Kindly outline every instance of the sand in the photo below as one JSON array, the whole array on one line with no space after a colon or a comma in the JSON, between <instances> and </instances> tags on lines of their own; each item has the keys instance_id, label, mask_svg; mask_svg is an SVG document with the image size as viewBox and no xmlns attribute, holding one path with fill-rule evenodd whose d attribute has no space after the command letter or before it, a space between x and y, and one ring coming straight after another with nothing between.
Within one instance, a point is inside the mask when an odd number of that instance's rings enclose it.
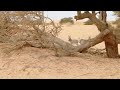
<instances>
[{"instance_id":1,"label":"sand","mask_svg":"<svg viewBox=\"0 0 120 90\"><path fill-rule=\"evenodd\" d=\"M54 51L47 49L43 49L31 47L23 47L22 49L16 50L12 52L9 55L5 56L0 50L0 78L3 79L107 79L111 78L110 79L116 78L114 79L120 78L120 59L112 59L98 55L92 55L88 53L78 53L74 56L73 57L67 56L61 57L57 57L54 55ZM62 40L68 41L68 35L71 35L72 38L75 39L81 38L86 39L90 36L91 37L95 37L99 32L96 27L97 26L91 25L87 25L78 24L78 23L74 25L63 25L62 27L63 29L61 33L59 34L59 38L64 39ZM93 47L94 48L103 49L104 47L104 42ZM2 47L0 44L0 48Z\"/></svg>"}]
</instances>

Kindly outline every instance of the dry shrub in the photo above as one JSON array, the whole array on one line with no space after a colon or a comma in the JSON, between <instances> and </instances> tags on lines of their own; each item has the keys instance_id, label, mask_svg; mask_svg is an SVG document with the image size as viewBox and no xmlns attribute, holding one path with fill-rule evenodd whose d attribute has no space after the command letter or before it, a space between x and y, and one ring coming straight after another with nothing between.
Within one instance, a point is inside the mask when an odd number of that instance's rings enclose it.
<instances>
[{"instance_id":1,"label":"dry shrub","mask_svg":"<svg viewBox=\"0 0 120 90\"><path fill-rule=\"evenodd\" d=\"M47 47L47 45L49 46L51 42L50 38L47 38L47 35L44 34L47 33L52 35L56 38L62 29L60 24L58 24L56 25L53 20L47 17L44 17L42 16L40 11L8 11L0 12L0 20L1 18L0 25L0 42L2 43L6 43L6 47L3 48L3 51L7 54L14 50L18 49L22 47L27 44L30 44L31 46L38 47ZM44 18L44 22L43 20Z\"/></svg>"}]
</instances>

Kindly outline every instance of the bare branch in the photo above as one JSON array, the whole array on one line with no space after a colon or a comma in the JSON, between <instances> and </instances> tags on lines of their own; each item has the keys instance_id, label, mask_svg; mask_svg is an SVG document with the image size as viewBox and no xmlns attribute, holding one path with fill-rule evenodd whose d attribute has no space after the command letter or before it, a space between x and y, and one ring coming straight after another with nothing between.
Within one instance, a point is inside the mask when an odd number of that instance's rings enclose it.
<instances>
[{"instance_id":1,"label":"bare branch","mask_svg":"<svg viewBox=\"0 0 120 90\"><path fill-rule=\"evenodd\" d=\"M91 14L87 11L83 13L82 14L79 10L78 12L77 10L78 16L73 17L77 20L80 20L85 18L89 18Z\"/></svg>"},{"instance_id":2,"label":"bare branch","mask_svg":"<svg viewBox=\"0 0 120 90\"><path fill-rule=\"evenodd\" d=\"M96 14L95 11L91 11L93 12L91 13L88 11L83 12L85 13L80 13L80 11L77 11L79 15L74 17L76 20L79 20L87 18L91 20L97 27L99 31L103 31L103 30L107 29L106 23L97 18L96 16L97 12Z\"/></svg>"}]
</instances>

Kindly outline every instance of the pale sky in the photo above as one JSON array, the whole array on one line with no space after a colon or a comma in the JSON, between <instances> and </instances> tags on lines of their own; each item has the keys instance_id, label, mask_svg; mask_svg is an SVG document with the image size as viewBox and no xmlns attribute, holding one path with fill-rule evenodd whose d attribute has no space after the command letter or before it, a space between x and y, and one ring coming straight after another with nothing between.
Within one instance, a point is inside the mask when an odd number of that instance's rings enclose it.
<instances>
[{"instance_id":1,"label":"pale sky","mask_svg":"<svg viewBox=\"0 0 120 90\"><path fill-rule=\"evenodd\" d=\"M61 18L68 17L74 17L75 16L77 12L75 11L45 11L45 16L47 16L54 20L60 20ZM108 21L112 21L116 19L116 17L114 16L112 11L107 11L108 19Z\"/></svg>"}]
</instances>

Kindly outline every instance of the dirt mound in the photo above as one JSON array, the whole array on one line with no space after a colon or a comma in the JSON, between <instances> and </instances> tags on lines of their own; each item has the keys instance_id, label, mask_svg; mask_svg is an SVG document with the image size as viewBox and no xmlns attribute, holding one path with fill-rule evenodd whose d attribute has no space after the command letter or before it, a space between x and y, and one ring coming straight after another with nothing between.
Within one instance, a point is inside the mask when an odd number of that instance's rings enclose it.
<instances>
[{"instance_id":1,"label":"dirt mound","mask_svg":"<svg viewBox=\"0 0 120 90\"><path fill-rule=\"evenodd\" d=\"M0 57L0 78L39 78L120 78L120 72L119 74L120 68L119 70L120 64L120 63L118 59L112 59L104 58L99 55L93 55L86 53L78 53L74 56L70 57L71 56L63 57L56 57L53 50L46 49L42 49L31 47L24 47L24 48L11 52L9 55Z\"/></svg>"}]
</instances>

